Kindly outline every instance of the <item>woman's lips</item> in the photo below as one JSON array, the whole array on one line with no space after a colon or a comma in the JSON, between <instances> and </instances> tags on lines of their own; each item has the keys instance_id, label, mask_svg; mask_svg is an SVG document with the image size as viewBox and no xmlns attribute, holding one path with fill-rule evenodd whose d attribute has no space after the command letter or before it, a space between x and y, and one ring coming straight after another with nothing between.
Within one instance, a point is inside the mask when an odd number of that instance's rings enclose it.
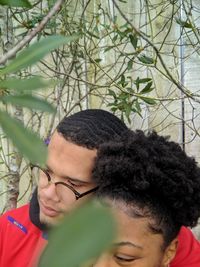
<instances>
[{"instance_id":1,"label":"woman's lips","mask_svg":"<svg viewBox=\"0 0 200 267\"><path fill-rule=\"evenodd\" d=\"M59 215L59 212L47 206L40 202L40 209L46 216L55 217Z\"/></svg>"}]
</instances>

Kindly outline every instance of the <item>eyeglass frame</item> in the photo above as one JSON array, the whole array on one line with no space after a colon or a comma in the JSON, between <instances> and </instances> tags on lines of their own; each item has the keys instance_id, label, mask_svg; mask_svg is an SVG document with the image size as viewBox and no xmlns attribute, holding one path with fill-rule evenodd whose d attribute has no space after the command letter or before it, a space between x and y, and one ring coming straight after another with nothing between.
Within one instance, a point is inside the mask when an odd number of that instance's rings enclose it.
<instances>
[{"instance_id":1,"label":"eyeglass frame","mask_svg":"<svg viewBox=\"0 0 200 267\"><path fill-rule=\"evenodd\" d=\"M47 177L48 181L48 186L50 182L56 186L59 184L60 184L67 187L69 189L74 193L76 200L76 201L81 198L91 193L96 191L98 188L98 186L96 186L96 187L89 190L83 193L80 193L77 191L71 186L64 182L52 182L52 179L49 173L44 169L38 165L32 165L31 163L30 167L32 171L34 167L35 167L42 171Z\"/></svg>"}]
</instances>

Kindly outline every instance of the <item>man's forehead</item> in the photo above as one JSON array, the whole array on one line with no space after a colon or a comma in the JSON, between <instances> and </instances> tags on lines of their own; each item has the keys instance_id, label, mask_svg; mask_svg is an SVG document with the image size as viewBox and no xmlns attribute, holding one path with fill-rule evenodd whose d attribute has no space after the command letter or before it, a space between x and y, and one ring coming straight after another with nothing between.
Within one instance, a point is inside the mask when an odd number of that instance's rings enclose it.
<instances>
[{"instance_id":1,"label":"man's forehead","mask_svg":"<svg viewBox=\"0 0 200 267\"><path fill-rule=\"evenodd\" d=\"M64 139L59 133L55 132L52 137L52 138L48 147L48 154L47 165L50 170L57 175L64 178L67 177L72 180L79 180L87 183L91 183L91 178L97 151L94 149L89 149L75 144L71 142Z\"/></svg>"},{"instance_id":2,"label":"man's forehead","mask_svg":"<svg viewBox=\"0 0 200 267\"><path fill-rule=\"evenodd\" d=\"M51 136L52 137L50 137L47 139L48 145L51 145L55 142L64 141L68 141L66 140L65 139L62 135L63 134L58 133L56 129Z\"/></svg>"}]
</instances>

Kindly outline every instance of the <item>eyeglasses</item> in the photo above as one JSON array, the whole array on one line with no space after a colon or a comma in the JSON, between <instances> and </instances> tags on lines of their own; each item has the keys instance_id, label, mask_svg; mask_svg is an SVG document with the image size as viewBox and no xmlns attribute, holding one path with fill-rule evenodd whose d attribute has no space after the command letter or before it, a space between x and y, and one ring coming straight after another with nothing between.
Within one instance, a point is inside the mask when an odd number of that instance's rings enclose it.
<instances>
[{"instance_id":1,"label":"eyeglasses","mask_svg":"<svg viewBox=\"0 0 200 267\"><path fill-rule=\"evenodd\" d=\"M91 193L96 191L99 188L97 187L93 188L85 192L81 193L80 193L77 191L70 185L65 182L60 181L56 182L51 181L53 180L48 171L36 165L32 165L31 168L33 175L36 175L34 176L39 177L39 181L38 183L40 187L40 188L44 188L50 185L50 184L54 184L55 185L56 193L59 196L60 200L61 198L64 202L65 200L69 202L70 198L73 202Z\"/></svg>"}]
</instances>

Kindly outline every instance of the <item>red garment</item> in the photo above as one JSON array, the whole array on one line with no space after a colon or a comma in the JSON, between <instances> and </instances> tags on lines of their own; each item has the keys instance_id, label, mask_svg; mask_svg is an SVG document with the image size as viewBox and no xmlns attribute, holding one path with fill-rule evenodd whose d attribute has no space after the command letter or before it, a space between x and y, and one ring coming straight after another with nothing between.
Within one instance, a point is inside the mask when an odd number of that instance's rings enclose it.
<instances>
[{"instance_id":1,"label":"red garment","mask_svg":"<svg viewBox=\"0 0 200 267\"><path fill-rule=\"evenodd\" d=\"M195 238L191 230L185 227L182 227L178 236L179 243L178 245L178 249L176 255L176 256L173 260L170 265L170 267L200 267L200 242L197 240Z\"/></svg>"},{"instance_id":2,"label":"red garment","mask_svg":"<svg viewBox=\"0 0 200 267\"><path fill-rule=\"evenodd\" d=\"M0 219L0 267L31 267L35 266L36 259L37 259L36 255L40 255L47 242L43 235L43 232L30 221L29 214L29 205L25 205L25 206L8 212L3 215ZM190 230L184 227L182 227L178 237L179 241L178 250L176 256L170 265L170 267L200 267L200 243L195 238Z\"/></svg>"},{"instance_id":3,"label":"red garment","mask_svg":"<svg viewBox=\"0 0 200 267\"><path fill-rule=\"evenodd\" d=\"M30 221L29 216L29 205L25 205L20 208L7 212L1 216L0 221L0 267L30 267L34 266L35 259L35 255L40 254L44 247L47 243L47 241L43 235L43 232Z\"/></svg>"}]
</instances>

